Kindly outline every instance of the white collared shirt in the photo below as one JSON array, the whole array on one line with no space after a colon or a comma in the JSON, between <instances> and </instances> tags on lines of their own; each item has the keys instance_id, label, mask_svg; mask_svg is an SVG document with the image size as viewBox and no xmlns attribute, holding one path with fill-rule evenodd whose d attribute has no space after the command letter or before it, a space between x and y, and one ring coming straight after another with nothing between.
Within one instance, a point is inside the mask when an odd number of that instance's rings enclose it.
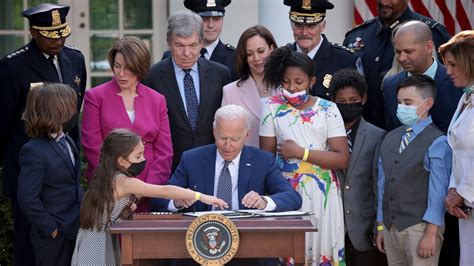
<instances>
[{"instance_id":1,"label":"white collared shirt","mask_svg":"<svg viewBox=\"0 0 474 266\"><path fill-rule=\"evenodd\" d=\"M206 47L202 47L205 48L207 52L204 55L205 58L209 60L212 55L213 52L218 44L220 40L219 38L217 39L209 45Z\"/></svg>"},{"instance_id":2,"label":"white collared shirt","mask_svg":"<svg viewBox=\"0 0 474 266\"><path fill-rule=\"evenodd\" d=\"M314 57L321 46L323 41L323 37L324 36L320 35L320 41L318 45L306 54L308 56L312 59L314 59ZM297 42L296 44L296 48L297 52L304 53L300 47L299 46Z\"/></svg>"}]
</instances>

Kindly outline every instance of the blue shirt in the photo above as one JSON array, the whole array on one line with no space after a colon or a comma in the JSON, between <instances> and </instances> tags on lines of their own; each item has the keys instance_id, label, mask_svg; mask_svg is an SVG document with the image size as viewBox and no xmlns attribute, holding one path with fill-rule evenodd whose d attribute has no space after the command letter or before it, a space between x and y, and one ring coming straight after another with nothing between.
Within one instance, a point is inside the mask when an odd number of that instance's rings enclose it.
<instances>
[{"instance_id":1,"label":"blue shirt","mask_svg":"<svg viewBox=\"0 0 474 266\"><path fill-rule=\"evenodd\" d=\"M183 103L186 113L187 113L186 99L185 98L184 83L185 71L177 65L173 59L172 61L179 90ZM194 86L195 88L198 101L199 101L200 97L200 85L199 74L198 65L196 62L191 68L190 74L193 80Z\"/></svg>"},{"instance_id":2,"label":"blue shirt","mask_svg":"<svg viewBox=\"0 0 474 266\"><path fill-rule=\"evenodd\" d=\"M423 217L423 221L440 226L444 223L444 212L445 214L444 200L446 196L449 183L449 177L451 172L452 160L452 150L448 144L446 135L442 135L435 139L426 151L423 163L425 170L429 172L428 197L427 202L428 205ZM377 222L383 222L383 200L385 180L385 176L381 158L379 156L378 165L378 199ZM426 127L432 123L431 115L429 117L416 123L416 124L412 126L413 132L409 142L413 141Z\"/></svg>"}]
</instances>

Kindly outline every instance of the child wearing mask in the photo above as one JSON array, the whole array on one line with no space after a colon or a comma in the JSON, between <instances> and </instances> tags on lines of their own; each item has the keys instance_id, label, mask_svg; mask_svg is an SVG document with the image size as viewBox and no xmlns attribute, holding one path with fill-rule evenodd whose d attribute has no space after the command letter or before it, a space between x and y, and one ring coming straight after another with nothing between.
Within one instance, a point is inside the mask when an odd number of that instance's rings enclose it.
<instances>
[{"instance_id":1,"label":"child wearing mask","mask_svg":"<svg viewBox=\"0 0 474 266\"><path fill-rule=\"evenodd\" d=\"M90 185L85 195L81 206L80 229L77 238L71 265L120 265L120 248L117 236L109 234L108 229L121 215L123 211L127 212L132 206L134 199L133 195L149 197L158 197L170 199L195 200L223 209L228 206L224 201L213 196L206 195L201 193L171 185L152 185L133 177L139 175L145 168L146 161L144 157L144 143L138 135L126 129L115 129L105 138L101 149L100 162Z\"/></svg>"},{"instance_id":2,"label":"child wearing mask","mask_svg":"<svg viewBox=\"0 0 474 266\"><path fill-rule=\"evenodd\" d=\"M29 234L35 257L36 265L69 265L74 247L74 243L79 225L79 210L83 191L80 185L80 157L73 140L66 133L75 125L77 110L77 99L76 92L67 85L50 83L33 88L29 91L23 116L27 136L31 138L22 148L19 155L20 173L18 180L17 200L20 207L31 225Z\"/></svg>"},{"instance_id":3,"label":"child wearing mask","mask_svg":"<svg viewBox=\"0 0 474 266\"><path fill-rule=\"evenodd\" d=\"M387 134L382 143L380 150L378 188L377 236L376 241L378 249L382 252L386 252L389 265L397 263L403 265L437 265L443 240L445 207L443 203L447 191L451 169L452 152L447 142L447 138L439 128L433 124L429 111L434 104L436 93L434 82L430 77L423 75L414 75L405 79L397 88L398 100L397 117L403 125Z\"/></svg>"},{"instance_id":4,"label":"child wearing mask","mask_svg":"<svg viewBox=\"0 0 474 266\"><path fill-rule=\"evenodd\" d=\"M367 99L367 85L363 76L353 69L343 69L334 73L330 86L331 99L336 103L344 121L350 154L349 166L345 169L336 171L341 187L344 210L344 218L346 231L345 236L345 251L346 265L351 266L355 265L380 266L387 265L385 255L377 251L374 240L374 227L376 223L377 167L380 145L386 132L364 120L361 115Z\"/></svg>"}]
</instances>

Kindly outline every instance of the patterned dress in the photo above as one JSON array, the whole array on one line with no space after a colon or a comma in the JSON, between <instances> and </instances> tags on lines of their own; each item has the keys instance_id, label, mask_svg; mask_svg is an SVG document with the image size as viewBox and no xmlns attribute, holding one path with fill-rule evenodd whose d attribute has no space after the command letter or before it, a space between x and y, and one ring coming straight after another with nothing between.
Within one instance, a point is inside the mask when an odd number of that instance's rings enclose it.
<instances>
[{"instance_id":1,"label":"patterned dress","mask_svg":"<svg viewBox=\"0 0 474 266\"><path fill-rule=\"evenodd\" d=\"M296 159L285 160L277 154L276 159L279 167L285 177L300 194L303 198L302 211L308 211L313 213L318 222L318 233L306 233L306 252L307 260L310 265L345 265L344 256L344 227L343 208L339 184L334 172L316 165ZM339 111L334 103L317 97L315 105L301 111L288 104L282 94L270 97L268 102L264 107L261 121L260 136L269 137L276 137L277 143L281 143L285 140L289 139L293 140L300 146L313 150L328 151L327 139L335 137L346 137L343 121Z\"/></svg>"},{"instance_id":2,"label":"patterned dress","mask_svg":"<svg viewBox=\"0 0 474 266\"><path fill-rule=\"evenodd\" d=\"M92 229L79 229L79 230L76 240L75 248L71 262L71 265L121 265L121 255L118 235L108 233L108 228L104 228L104 224L106 224L106 216L104 212L102 223L103 223L102 230ZM111 219L112 223L116 221L123 209L127 206L130 201L130 195L126 195L115 202L111 215ZM113 178L115 179L124 174L118 174Z\"/></svg>"}]
</instances>

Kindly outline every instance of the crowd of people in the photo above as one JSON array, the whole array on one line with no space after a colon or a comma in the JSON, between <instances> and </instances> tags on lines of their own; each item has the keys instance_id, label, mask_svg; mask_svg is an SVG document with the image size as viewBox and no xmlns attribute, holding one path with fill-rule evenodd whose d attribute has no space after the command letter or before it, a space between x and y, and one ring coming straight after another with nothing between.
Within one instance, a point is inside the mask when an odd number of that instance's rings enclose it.
<instances>
[{"instance_id":1,"label":"crowd of people","mask_svg":"<svg viewBox=\"0 0 474 266\"><path fill-rule=\"evenodd\" d=\"M149 48L138 38L130 36L119 39L110 49L107 57L113 76L112 80L86 91L86 74L84 58L80 51L64 44L72 29L66 20L69 6L54 4L40 4L21 13L29 22L32 39L28 44L0 60L1 154L4 193L11 199L14 219L14 265L120 265L120 238L107 232L116 219L129 217L134 212L165 211L173 212L251 209L270 211L304 210L313 214L319 232L307 233L304 253L307 265L474 265L474 218L471 210L474 205L474 142L470 140L474 131L473 107L474 73L474 30L465 30L451 37L444 26L409 9L407 0L376 0L379 16L349 31L342 46L331 42L324 35L326 11L335 7L327 0L286 0L294 42L281 46L266 27L258 25L247 28L241 35L236 47L223 43L219 37L224 22L225 8L232 0L184 0L185 10L169 15L166 38L169 50L164 53L162 60L152 65ZM231 265L292 265L291 257L231 261ZM81 174L81 149L87 162L87 169ZM189 261L173 261L174 265L193 265ZM88 180L85 192L81 186L82 175Z\"/></svg>"}]
</instances>

